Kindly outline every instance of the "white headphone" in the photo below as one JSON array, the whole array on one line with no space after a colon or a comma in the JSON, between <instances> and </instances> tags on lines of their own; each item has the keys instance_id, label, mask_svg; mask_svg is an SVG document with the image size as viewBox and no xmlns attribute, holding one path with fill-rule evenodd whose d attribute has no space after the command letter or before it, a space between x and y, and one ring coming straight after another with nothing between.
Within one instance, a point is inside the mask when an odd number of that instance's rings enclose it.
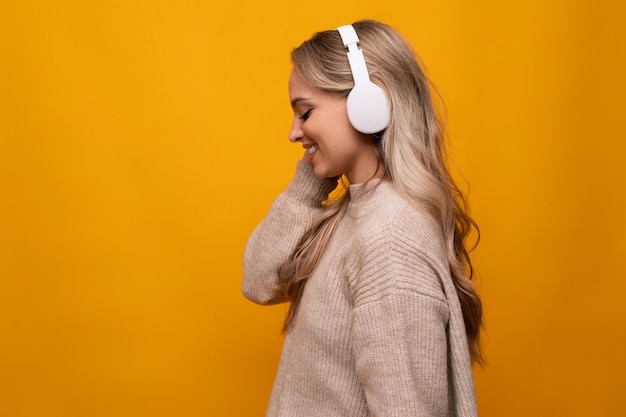
<instances>
[{"instance_id":1,"label":"white headphone","mask_svg":"<svg viewBox=\"0 0 626 417\"><path fill-rule=\"evenodd\" d=\"M337 28L344 45L348 50L347 54L355 85L347 97L347 111L350 122L355 129L363 133L370 134L380 133L386 128L389 122L389 105L386 97L382 89L371 81L368 72L362 50L358 48L359 39L353 26L351 24Z\"/></svg>"}]
</instances>

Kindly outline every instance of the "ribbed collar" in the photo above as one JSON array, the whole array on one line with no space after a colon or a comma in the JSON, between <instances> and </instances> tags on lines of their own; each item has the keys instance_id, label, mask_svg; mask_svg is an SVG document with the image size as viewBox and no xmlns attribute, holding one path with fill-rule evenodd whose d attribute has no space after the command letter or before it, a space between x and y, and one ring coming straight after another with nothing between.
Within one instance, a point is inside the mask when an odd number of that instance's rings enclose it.
<instances>
[{"instance_id":1,"label":"ribbed collar","mask_svg":"<svg viewBox=\"0 0 626 417\"><path fill-rule=\"evenodd\" d=\"M349 184L350 202L350 210L354 213L361 215L366 214L370 205L373 208L376 204L376 200L382 195L388 193L389 188L393 186L390 181L386 179L376 178L360 184Z\"/></svg>"}]
</instances>

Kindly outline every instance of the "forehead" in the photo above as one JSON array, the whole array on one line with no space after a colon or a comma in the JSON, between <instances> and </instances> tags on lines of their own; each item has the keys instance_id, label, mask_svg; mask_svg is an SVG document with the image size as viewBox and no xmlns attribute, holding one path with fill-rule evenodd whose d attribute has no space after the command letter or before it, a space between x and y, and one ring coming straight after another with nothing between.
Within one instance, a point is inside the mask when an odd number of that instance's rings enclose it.
<instances>
[{"instance_id":1,"label":"forehead","mask_svg":"<svg viewBox=\"0 0 626 417\"><path fill-rule=\"evenodd\" d=\"M298 97L306 97L310 98L321 93L321 90L314 87L302 79L302 77L293 69L289 77L288 86L290 98L292 100Z\"/></svg>"}]
</instances>

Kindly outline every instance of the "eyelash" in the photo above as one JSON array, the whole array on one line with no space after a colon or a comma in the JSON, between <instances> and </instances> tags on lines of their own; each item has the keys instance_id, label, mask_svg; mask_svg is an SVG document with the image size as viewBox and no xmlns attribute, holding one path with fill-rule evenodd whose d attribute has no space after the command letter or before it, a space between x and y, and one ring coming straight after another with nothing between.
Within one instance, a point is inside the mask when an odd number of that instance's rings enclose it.
<instances>
[{"instance_id":1,"label":"eyelash","mask_svg":"<svg viewBox=\"0 0 626 417\"><path fill-rule=\"evenodd\" d=\"M310 109L307 111L299 117L301 120L306 121L310 117L312 110L313 109Z\"/></svg>"}]
</instances>

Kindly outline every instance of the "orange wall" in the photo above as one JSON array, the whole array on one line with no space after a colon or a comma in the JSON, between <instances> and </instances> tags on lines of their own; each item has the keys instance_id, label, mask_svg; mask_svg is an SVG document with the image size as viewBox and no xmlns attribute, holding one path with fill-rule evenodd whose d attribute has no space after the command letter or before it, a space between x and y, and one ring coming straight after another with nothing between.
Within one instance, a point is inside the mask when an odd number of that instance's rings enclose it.
<instances>
[{"instance_id":1,"label":"orange wall","mask_svg":"<svg viewBox=\"0 0 626 417\"><path fill-rule=\"evenodd\" d=\"M449 129L456 163L470 184L474 215L482 227L483 241L475 255L486 312L485 350L490 364L475 374L481 416L614 416L622 412L626 341L626 266L625 138L622 127L625 89L625 8L622 1L529 1L513 5L500 1L272 1L32 1L4 0L0 5L0 416L262 416L281 348L280 327L284 307L260 308L240 296L241 258L247 236L289 180L300 151L286 141L291 117L286 88L289 50L314 32L370 16L400 28L419 52L448 107Z\"/></svg>"}]
</instances>

